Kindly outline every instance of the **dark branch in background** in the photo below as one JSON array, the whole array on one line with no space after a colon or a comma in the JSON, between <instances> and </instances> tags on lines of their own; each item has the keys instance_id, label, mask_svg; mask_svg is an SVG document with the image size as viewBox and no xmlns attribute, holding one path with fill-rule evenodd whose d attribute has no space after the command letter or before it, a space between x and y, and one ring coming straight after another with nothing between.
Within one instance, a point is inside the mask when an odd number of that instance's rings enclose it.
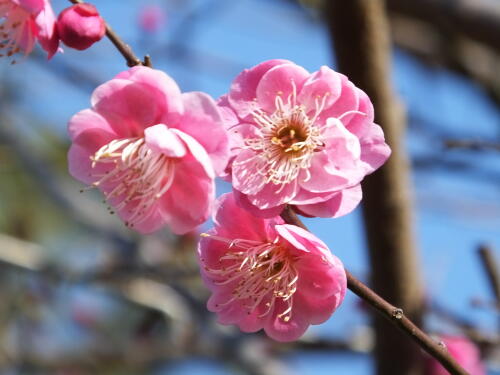
<instances>
[{"instance_id":1,"label":"dark branch in background","mask_svg":"<svg viewBox=\"0 0 500 375\"><path fill-rule=\"evenodd\" d=\"M392 37L395 45L408 52L430 66L443 67L473 80L484 88L489 97L498 104L500 103L500 77L498 73L498 66L500 62L500 51L489 47L469 38L465 35L453 32L445 33L441 30L430 20L422 20L413 18L408 15L402 15L394 11L390 17L392 32Z\"/></svg>"},{"instance_id":2,"label":"dark branch in background","mask_svg":"<svg viewBox=\"0 0 500 375\"><path fill-rule=\"evenodd\" d=\"M421 0L417 1L411 0L387 0L387 5L389 10L398 13L420 19L433 24L442 32L448 34L449 32L463 34L494 49L500 49L498 36L500 35L500 10L497 0Z\"/></svg>"},{"instance_id":3,"label":"dark branch in background","mask_svg":"<svg viewBox=\"0 0 500 375\"><path fill-rule=\"evenodd\" d=\"M106 21L106 35L108 38L118 50L126 60L128 66L131 67L139 65L151 66L151 62L149 56L147 56L144 63L134 54L130 46L123 41L114 31ZM80 4L85 2L81 0L68 0L74 4Z\"/></svg>"},{"instance_id":4,"label":"dark branch in background","mask_svg":"<svg viewBox=\"0 0 500 375\"><path fill-rule=\"evenodd\" d=\"M390 321L410 337L423 349L430 355L437 359L451 374L456 375L469 375L454 359L449 353L445 346L441 345L434 340L417 327L410 319L405 316L403 310L392 305L381 297L346 270L348 288L381 314L385 318ZM283 212L281 216L286 223L298 226L306 230L307 228L288 206Z\"/></svg>"},{"instance_id":5,"label":"dark branch in background","mask_svg":"<svg viewBox=\"0 0 500 375\"><path fill-rule=\"evenodd\" d=\"M367 236L371 268L373 289L383 297L401 308L410 319L420 325L422 315L423 295L413 229L410 171L404 144L405 123L401 106L396 99L391 86L391 74L390 70L391 52L388 27L383 0L331 0L326 3L326 17L329 27L339 71L347 75L353 83L365 91L372 101L375 109L375 120L384 130L386 141L392 149L392 155L384 166L363 181L363 215ZM420 352L414 344L391 329L386 321L378 316L373 316L376 336L375 351L377 374L382 375L418 374L421 364Z\"/></svg>"},{"instance_id":6,"label":"dark branch in background","mask_svg":"<svg viewBox=\"0 0 500 375\"><path fill-rule=\"evenodd\" d=\"M478 252L480 258L486 274L494 296L496 300L497 304L500 304L500 276L497 262L496 261L493 252L489 247L485 245L481 245Z\"/></svg>"},{"instance_id":7,"label":"dark branch in background","mask_svg":"<svg viewBox=\"0 0 500 375\"><path fill-rule=\"evenodd\" d=\"M455 140L449 139L451 140L445 140L444 143L445 147L451 149L459 148L460 149L467 149L476 151L481 150L489 150L500 151L500 142L493 142L481 140Z\"/></svg>"}]
</instances>

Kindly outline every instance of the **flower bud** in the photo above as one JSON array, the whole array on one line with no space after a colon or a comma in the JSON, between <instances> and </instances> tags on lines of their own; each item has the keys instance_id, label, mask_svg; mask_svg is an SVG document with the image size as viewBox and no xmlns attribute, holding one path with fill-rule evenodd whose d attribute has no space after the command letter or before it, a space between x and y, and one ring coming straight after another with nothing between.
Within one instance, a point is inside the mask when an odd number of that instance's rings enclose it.
<instances>
[{"instance_id":1,"label":"flower bud","mask_svg":"<svg viewBox=\"0 0 500 375\"><path fill-rule=\"evenodd\" d=\"M83 3L74 5L63 10L59 15L57 25L60 39L69 47L79 50L83 50L88 48L97 41L101 40L105 33L105 25L104 21L100 16L95 6L87 3Z\"/></svg>"}]
</instances>

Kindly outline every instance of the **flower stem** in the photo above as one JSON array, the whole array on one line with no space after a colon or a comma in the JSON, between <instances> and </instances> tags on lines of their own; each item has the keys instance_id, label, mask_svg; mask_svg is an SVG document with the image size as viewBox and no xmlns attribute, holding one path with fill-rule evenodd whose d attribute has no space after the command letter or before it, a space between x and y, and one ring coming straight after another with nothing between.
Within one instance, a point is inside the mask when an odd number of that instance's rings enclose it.
<instances>
[{"instance_id":1,"label":"flower stem","mask_svg":"<svg viewBox=\"0 0 500 375\"><path fill-rule=\"evenodd\" d=\"M148 64L143 63L133 52L130 46L123 41L114 31L107 22L105 22L106 30L106 35L108 38L118 50L125 59L129 67L137 66L138 65L142 65L151 66L149 57L148 60ZM85 2L81 0L68 0L74 4L80 4Z\"/></svg>"},{"instance_id":2,"label":"flower stem","mask_svg":"<svg viewBox=\"0 0 500 375\"><path fill-rule=\"evenodd\" d=\"M413 339L420 347L437 360L453 375L469 375L469 373L463 369L449 353L445 346L441 343L439 343L434 340L419 328L409 319L404 314L403 310L394 306L385 300L354 276L346 269L347 285L349 289ZM298 226L308 231L308 229L297 216L288 205L280 215L286 223Z\"/></svg>"}]
</instances>

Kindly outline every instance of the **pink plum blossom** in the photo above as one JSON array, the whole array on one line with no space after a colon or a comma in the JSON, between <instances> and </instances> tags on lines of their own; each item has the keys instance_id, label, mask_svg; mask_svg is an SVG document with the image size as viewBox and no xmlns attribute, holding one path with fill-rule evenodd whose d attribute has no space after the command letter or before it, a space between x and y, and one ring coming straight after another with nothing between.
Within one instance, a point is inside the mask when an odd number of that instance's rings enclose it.
<instances>
[{"instance_id":1,"label":"pink plum blossom","mask_svg":"<svg viewBox=\"0 0 500 375\"><path fill-rule=\"evenodd\" d=\"M57 26L60 39L69 47L79 50L84 50L88 48L96 42L101 40L105 34L106 30L104 19L99 14L95 6L88 3L82 3L76 4L65 9L58 16Z\"/></svg>"},{"instance_id":2,"label":"pink plum blossom","mask_svg":"<svg viewBox=\"0 0 500 375\"><path fill-rule=\"evenodd\" d=\"M91 99L92 108L83 110L72 117L69 123L69 133L72 143L69 153L69 171L76 178L92 187L99 188L104 194L108 203L114 208L127 225L142 233L152 232L168 224L175 234L187 233L205 221L210 214L214 198L214 176L226 167L228 155L228 141L217 106L211 97L201 92L181 93L173 79L163 72L142 66L137 66L121 73L95 90Z\"/></svg>"},{"instance_id":3,"label":"pink plum blossom","mask_svg":"<svg viewBox=\"0 0 500 375\"><path fill-rule=\"evenodd\" d=\"M58 51L59 41L56 26L56 19L49 0L0 0L0 57L5 55L10 57L17 53L22 52L27 56L33 49L36 41L38 41L42 47L48 54L49 59Z\"/></svg>"},{"instance_id":4,"label":"pink plum blossom","mask_svg":"<svg viewBox=\"0 0 500 375\"><path fill-rule=\"evenodd\" d=\"M479 350L470 340L464 337L456 336L441 336L440 339L447 348L451 356L453 356L458 363L471 375L486 375L486 371L481 361ZM448 375L448 372L435 358L429 357L426 363L425 375Z\"/></svg>"},{"instance_id":5,"label":"pink plum blossom","mask_svg":"<svg viewBox=\"0 0 500 375\"><path fill-rule=\"evenodd\" d=\"M150 4L144 6L141 10L139 14L139 25L141 29L149 33L153 33L158 31L166 22L166 14L163 8L157 5Z\"/></svg>"},{"instance_id":6,"label":"pink plum blossom","mask_svg":"<svg viewBox=\"0 0 500 375\"><path fill-rule=\"evenodd\" d=\"M327 320L343 301L346 290L346 275L341 261L335 257L321 240L305 230L296 226L285 224L279 216L271 218L256 218L236 204L234 195L230 193L220 197L217 202L214 218L215 227L202 236L198 250L203 280L212 293L208 303L208 309L217 313L219 324L236 324L244 332L255 332L263 329L268 336L278 341L290 341L298 339L311 324L320 324Z\"/></svg>"},{"instance_id":7,"label":"pink plum blossom","mask_svg":"<svg viewBox=\"0 0 500 375\"><path fill-rule=\"evenodd\" d=\"M347 214L357 206L362 196L360 183L364 176L379 168L390 155L390 149L384 140L384 135L380 127L374 123L373 106L365 93L355 86L344 76L325 66L312 74L288 60L269 60L240 73L233 82L229 93L219 100L225 124L230 136L231 160L227 172L235 190L239 204L260 216L276 216L286 204L292 205L298 212L307 216L336 217Z\"/></svg>"}]
</instances>

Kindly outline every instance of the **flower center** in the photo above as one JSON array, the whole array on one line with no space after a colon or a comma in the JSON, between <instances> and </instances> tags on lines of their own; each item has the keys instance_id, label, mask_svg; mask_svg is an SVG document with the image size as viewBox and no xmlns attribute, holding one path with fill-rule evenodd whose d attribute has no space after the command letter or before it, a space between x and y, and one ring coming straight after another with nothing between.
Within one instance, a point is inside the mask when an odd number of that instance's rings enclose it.
<instances>
[{"instance_id":1,"label":"flower center","mask_svg":"<svg viewBox=\"0 0 500 375\"><path fill-rule=\"evenodd\" d=\"M118 210L126 210L128 214L126 225L132 227L144 221L155 212L155 204L170 187L174 179L174 163L172 159L159 152L154 151L148 147L143 138L129 138L114 140L100 148L91 158L93 171L92 175L96 180L91 187L101 187L107 200Z\"/></svg>"},{"instance_id":2,"label":"flower center","mask_svg":"<svg viewBox=\"0 0 500 375\"><path fill-rule=\"evenodd\" d=\"M324 127L316 125L316 119L324 108L328 94L321 97L316 98L316 107L313 115L308 115L304 106L297 104L296 91L294 83L293 90L285 103L279 93L275 99L275 111L270 115L259 108L254 110L252 114L255 122L260 129L261 136L245 140L245 148L253 150L256 154L256 160L249 160L244 162L256 163L258 173L265 177L263 184L271 183L284 186L296 179L302 169L307 170L311 165L311 161L315 152L319 151L324 145L322 133ZM305 179L311 178L308 173Z\"/></svg>"},{"instance_id":3,"label":"flower center","mask_svg":"<svg viewBox=\"0 0 500 375\"><path fill-rule=\"evenodd\" d=\"M294 265L294 259L285 248L276 243L263 243L255 241L239 239L231 241L221 237L209 235L204 233L203 236L230 244L228 250L219 260L220 268L210 268L205 265L205 270L216 279L215 284L220 285L235 285L229 299L219 306L227 305L235 301L240 301L247 310L248 314L253 313L263 302L265 309L258 317L263 317L269 314L275 306L277 300L283 301L286 307L277 316L287 322L292 318L293 296L296 291L296 285L299 277Z\"/></svg>"},{"instance_id":4,"label":"flower center","mask_svg":"<svg viewBox=\"0 0 500 375\"><path fill-rule=\"evenodd\" d=\"M10 57L24 49L26 53L31 52L35 41L35 36L28 22L30 14L20 6L13 4L11 0L0 0L0 57L6 56ZM15 64L16 60L12 60L11 64Z\"/></svg>"}]
</instances>

